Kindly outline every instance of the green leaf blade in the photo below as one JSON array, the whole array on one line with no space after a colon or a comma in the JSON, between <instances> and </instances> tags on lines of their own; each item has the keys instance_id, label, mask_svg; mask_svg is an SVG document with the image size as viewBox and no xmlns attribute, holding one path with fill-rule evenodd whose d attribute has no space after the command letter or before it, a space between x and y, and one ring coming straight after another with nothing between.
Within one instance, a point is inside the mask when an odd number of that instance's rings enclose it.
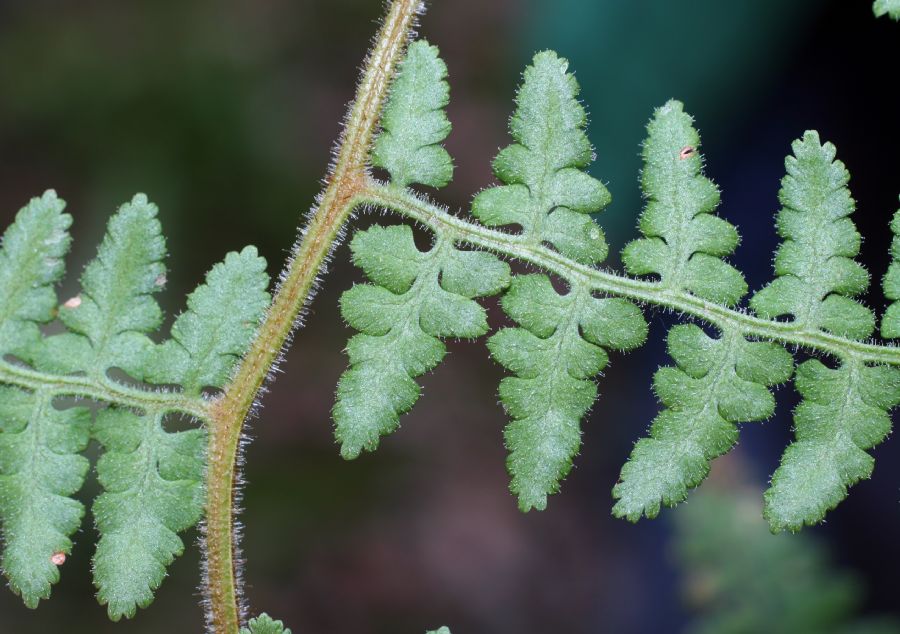
<instances>
[{"instance_id":1,"label":"green leaf blade","mask_svg":"<svg viewBox=\"0 0 900 634\"><path fill-rule=\"evenodd\" d=\"M88 264L81 279L83 292L60 306L59 318L71 332L46 338L35 360L40 368L62 373L83 372L97 376L111 367L118 367L138 379L152 343L145 334L158 329L163 315L152 294L160 291L165 282L165 243L157 216L157 207L142 194L138 194L128 203L122 205L109 221L107 231L94 260Z\"/></svg>"},{"instance_id":2,"label":"green leaf blade","mask_svg":"<svg viewBox=\"0 0 900 634\"><path fill-rule=\"evenodd\" d=\"M89 466L87 459L77 454L86 448L89 440L90 411L82 407L59 410L52 405L52 398L49 394L28 393L8 386L0 386L0 519L2 523L4 545L2 567L13 591L21 596L27 607L35 608L40 600L49 598L52 585L60 579L59 567L72 549L71 535L79 528L84 512L83 505L71 497L81 489Z\"/></svg>"},{"instance_id":3,"label":"green leaf blade","mask_svg":"<svg viewBox=\"0 0 900 634\"><path fill-rule=\"evenodd\" d=\"M250 620L247 627L242 627L240 631L243 634L292 634L291 630L285 627L281 620L275 620L264 613L259 616Z\"/></svg>"},{"instance_id":4,"label":"green leaf blade","mask_svg":"<svg viewBox=\"0 0 900 634\"><path fill-rule=\"evenodd\" d=\"M228 380L234 367L246 350L269 304L270 298L266 290L269 282L264 259L258 256L256 247L247 247L242 251L229 253L223 262L215 265L206 277L206 281L190 294L187 301L188 309L177 318L172 328L172 338L156 347L148 362L144 379L154 383L179 384L187 395L198 395L203 387L221 388Z\"/></svg>"},{"instance_id":5,"label":"green leaf blade","mask_svg":"<svg viewBox=\"0 0 900 634\"><path fill-rule=\"evenodd\" d=\"M382 435L389 434L399 426L399 416L409 410L419 398L420 388L414 379L437 366L447 351L441 339L449 337L468 339L483 335L488 329L485 311L473 298L497 294L509 284L509 266L487 252L463 251L440 237L428 252L422 252L415 246L411 229L407 226L381 227L376 225L355 235L350 244L354 260L376 284L355 285L340 298L343 319L360 333L351 338L347 348L350 365L339 381L333 415L336 439L341 445L341 455L347 459L356 458L363 450L375 451Z\"/></svg>"},{"instance_id":6,"label":"green leaf blade","mask_svg":"<svg viewBox=\"0 0 900 634\"><path fill-rule=\"evenodd\" d=\"M177 534L198 523L202 513L202 482L204 467L205 433L200 429L171 433L162 428L162 414L137 415L127 410L111 407L97 414L93 434L106 450L97 465L97 474L104 491L94 502L93 513L101 536L93 559L95 584L100 602L106 605L111 620L133 617L138 607L145 607L152 602L154 592L163 581L167 567L183 550L184 546Z\"/></svg>"},{"instance_id":7,"label":"green leaf blade","mask_svg":"<svg viewBox=\"0 0 900 634\"><path fill-rule=\"evenodd\" d=\"M790 314L799 328L810 330L824 330L843 337L860 340L870 336L876 324L871 311L853 298L865 291L868 285L868 274L863 267L852 259L859 254L860 236L849 217L856 207L847 185L850 176L842 162L836 159L836 148L830 143L822 143L817 132L807 131L802 138L792 144L793 153L785 162L787 172L779 196L782 206L777 217L777 228L784 241L777 250L775 264L776 279L753 296L750 301L751 308L762 317L771 319Z\"/></svg>"},{"instance_id":8,"label":"green leaf blade","mask_svg":"<svg viewBox=\"0 0 900 634\"><path fill-rule=\"evenodd\" d=\"M644 168L642 174L642 187L648 203L639 220L639 226L644 237L627 244L621 255L627 271L635 275L658 274L663 285L670 288L687 290L701 298L730 306L737 304L748 290L742 274L720 258L732 254L739 241L737 230L727 221L712 215L719 203L719 192L715 185L703 175L699 135L693 125L693 119L684 110L680 102L673 100L656 110L648 128L648 137L643 146Z\"/></svg>"},{"instance_id":9,"label":"green leaf blade","mask_svg":"<svg viewBox=\"0 0 900 634\"><path fill-rule=\"evenodd\" d=\"M669 351L677 365L660 369L654 377L654 389L665 408L654 420L648 437L638 441L613 490L615 516L636 522L643 516L655 518L663 506L673 507L687 498L689 490L699 485L708 476L711 460L731 450L738 438L736 423L763 420L772 415L776 402L767 387L789 380L793 367L793 358L780 346L770 342L747 341L739 332L723 332L719 339L710 337L695 324L673 326L668 337Z\"/></svg>"},{"instance_id":10,"label":"green leaf blade","mask_svg":"<svg viewBox=\"0 0 900 634\"><path fill-rule=\"evenodd\" d=\"M493 359L515 374L500 381L500 401L512 419L503 433L509 453L507 465L511 478L510 490L517 495L521 511L546 508L548 495L558 492L561 480L568 474L581 442L580 421L596 399L598 389L592 379L607 365L608 357L604 347L624 350L639 346L646 339L647 327L639 308L627 301L614 298L596 298L583 290L573 289L566 295L560 295L545 275L516 276L502 301L503 310L521 327L502 329L487 340Z\"/></svg>"},{"instance_id":11,"label":"green leaf blade","mask_svg":"<svg viewBox=\"0 0 900 634\"><path fill-rule=\"evenodd\" d=\"M888 270L883 279L883 289L886 298L893 301L886 309L881 322L881 335L886 338L895 338L900 337L900 301L900 211L896 211L893 217L890 226L893 236L890 252L892 257Z\"/></svg>"},{"instance_id":12,"label":"green leaf blade","mask_svg":"<svg viewBox=\"0 0 900 634\"><path fill-rule=\"evenodd\" d=\"M502 150L493 163L495 175L504 184L481 191L472 202L472 214L487 226L519 225L528 241L550 243L561 253L581 263L592 264L605 260L608 250L603 232L590 216L608 205L612 198L604 185L583 171L591 163L593 152L584 130L587 118L584 109L577 99L579 88L574 76L568 72L568 61L548 50L534 56L532 65L527 67L516 97L517 108L510 122L510 131L515 143Z\"/></svg>"},{"instance_id":13,"label":"green leaf blade","mask_svg":"<svg viewBox=\"0 0 900 634\"><path fill-rule=\"evenodd\" d=\"M393 183L402 187L415 183L441 188L452 180L453 164L449 155L441 144L451 131L451 125L444 112L449 100L449 86L446 81L447 69L436 47L423 40L411 43L394 79L388 100L381 118L382 130L375 140L372 155L372 164L389 171Z\"/></svg>"},{"instance_id":14,"label":"green leaf blade","mask_svg":"<svg viewBox=\"0 0 900 634\"><path fill-rule=\"evenodd\" d=\"M866 451L882 441L890 432L891 422L888 410L900 402L900 369L883 366L868 367L852 362L846 362L834 370L815 360L810 360L800 365L797 371L796 386L803 399L794 414L796 440L788 447L765 495L765 516L774 532L786 530L797 531L804 526L818 523L845 498L850 486L871 476L875 461Z\"/></svg>"},{"instance_id":15,"label":"green leaf blade","mask_svg":"<svg viewBox=\"0 0 900 634\"><path fill-rule=\"evenodd\" d=\"M53 286L64 274L63 258L68 251L71 240L68 231L73 218L63 212L66 203L58 198L53 190L49 190L39 198L34 198L18 213L14 222L4 233L0 250L0 352L27 358L29 348L41 339L38 324L53 320L57 302Z\"/></svg>"}]
</instances>

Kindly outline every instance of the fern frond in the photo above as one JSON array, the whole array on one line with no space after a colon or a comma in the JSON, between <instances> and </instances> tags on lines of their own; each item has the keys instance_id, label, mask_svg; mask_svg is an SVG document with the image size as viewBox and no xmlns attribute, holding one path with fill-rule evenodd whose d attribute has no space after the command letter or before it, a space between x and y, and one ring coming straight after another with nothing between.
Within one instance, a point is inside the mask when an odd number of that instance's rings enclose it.
<instances>
[{"instance_id":1,"label":"fern frond","mask_svg":"<svg viewBox=\"0 0 900 634\"><path fill-rule=\"evenodd\" d=\"M579 87L573 75L567 72L569 62L549 50L534 55L533 64L525 70L524 81L516 96L517 108L510 122L510 132L516 143L505 148L497 156L493 164L495 174L505 185L484 190L475 197L472 206L472 214L487 226L519 225L526 239L535 244L550 243L561 253L581 263L596 263L605 259L608 250L602 230L589 216L610 204L611 196L604 185L583 171L592 161L593 151L585 133L586 113L577 99Z\"/></svg>"},{"instance_id":2,"label":"fern frond","mask_svg":"<svg viewBox=\"0 0 900 634\"><path fill-rule=\"evenodd\" d=\"M798 366L795 384L803 399L794 412L795 442L788 447L765 495L765 515L774 531L794 530L817 523L846 496L848 487L862 479L870 478L875 461L866 451L881 442L890 433L891 421L888 411L900 402L900 369L884 366L869 367L855 360L844 361L837 369L828 368L818 360L809 360Z\"/></svg>"},{"instance_id":3,"label":"fern frond","mask_svg":"<svg viewBox=\"0 0 900 634\"><path fill-rule=\"evenodd\" d=\"M449 100L449 87L446 81L447 70L437 48L424 40L412 42L391 86L391 93L381 118L382 131L375 140L371 157L372 164L388 171L394 184L403 187L416 183L442 188L452 180L453 164L449 155L441 144L452 128L444 110Z\"/></svg>"},{"instance_id":4,"label":"fern frond","mask_svg":"<svg viewBox=\"0 0 900 634\"><path fill-rule=\"evenodd\" d=\"M893 20L900 20L900 0L874 0L873 9L876 17L881 17L888 14Z\"/></svg>"},{"instance_id":5,"label":"fern frond","mask_svg":"<svg viewBox=\"0 0 900 634\"><path fill-rule=\"evenodd\" d=\"M88 460L78 454L87 447L90 433L90 411L82 406L60 410L53 406L51 393L27 391L0 385L0 517L3 527L3 571L13 591L20 595L28 608L36 608L40 600L49 598L52 585L60 579L59 567L72 549L71 535L79 528L84 512L84 505L70 497L81 489L89 467Z\"/></svg>"},{"instance_id":6,"label":"fern frond","mask_svg":"<svg viewBox=\"0 0 900 634\"><path fill-rule=\"evenodd\" d=\"M887 308L882 318L881 327L881 335L886 338L895 338L900 337L900 301L900 209L894 215L890 225L893 234L893 238L890 249L892 261L883 280L883 287L886 298L894 301Z\"/></svg>"},{"instance_id":7,"label":"fern frond","mask_svg":"<svg viewBox=\"0 0 900 634\"><path fill-rule=\"evenodd\" d=\"M874 328L874 316L870 310L852 299L866 290L870 278L863 266L851 258L859 254L860 236L849 216L856 208L847 185L850 176L843 163L835 159L836 149L831 143L822 144L816 131L808 131L792 145L794 154L786 159L787 174L784 178L779 196L783 208L777 214L777 230L785 240L778 248L775 261L776 279L754 295L749 302L753 310L762 317L771 319L791 314L798 328L809 330L821 329L840 336L859 340L870 336Z\"/></svg>"},{"instance_id":8,"label":"fern frond","mask_svg":"<svg viewBox=\"0 0 900 634\"><path fill-rule=\"evenodd\" d=\"M293 634L289 628L285 628L282 621L273 619L264 613L258 617L250 620L247 627L242 627L239 634Z\"/></svg>"},{"instance_id":9,"label":"fern frond","mask_svg":"<svg viewBox=\"0 0 900 634\"><path fill-rule=\"evenodd\" d=\"M638 441L613 490L617 502L612 510L615 516L636 522L641 516L656 517L662 505L673 506L687 498L688 490L699 485L708 476L711 460L729 451L736 443L738 434L736 423L766 419L774 413L775 400L766 387L787 381L793 372L793 359L787 351L776 343L748 341L738 330L723 333L719 339L710 337L695 324L673 326L668 335L668 351L678 366L661 368L654 376L655 392L666 408L653 421L649 437Z\"/></svg>"},{"instance_id":10,"label":"fern frond","mask_svg":"<svg viewBox=\"0 0 900 634\"><path fill-rule=\"evenodd\" d=\"M386 227L376 226L355 235L350 245L355 263L363 269L375 285L357 285L345 292L341 299L342 315L349 325L360 332L351 339L347 348L350 366L340 379L333 413L336 438L341 444L341 455L349 459L356 458L363 449L371 451L377 447L380 436L392 432L398 425L398 416L411 408L419 396L420 389L414 378L434 368L447 352L441 338L474 338L486 333L488 328L484 309L473 298L497 294L509 284L509 266L487 252L460 250L439 235L430 251L423 253L415 246L411 229L405 225Z\"/></svg>"},{"instance_id":11,"label":"fern frond","mask_svg":"<svg viewBox=\"0 0 900 634\"><path fill-rule=\"evenodd\" d=\"M48 597L72 544L69 538L82 521L83 505L70 497L82 487L89 461L80 455L92 434L105 450L96 468L103 491L92 508L101 537L93 559L98 596L114 620L148 604L165 575L166 567L184 548L177 534L195 524L201 516L206 431L199 428L170 434L162 425L169 414L204 416L207 409L200 390L222 386L246 348L268 304L266 265L253 248L226 257L188 299L188 310L175 321L171 339L157 346L148 337L159 325L163 314L152 295L165 285L164 244L155 206L139 193L112 217L96 258L84 269L81 292L58 308L53 285L61 276L71 220L52 191L31 201L6 232L0 254L0 354L15 356L19 361L1 360L4 385L0 385L0 517L3 523L3 572L29 607ZM83 407L57 408L56 397L85 396L104 404L92 427L90 410ZM162 392L121 383L108 372L122 369L133 379L177 385L181 392ZM56 315L67 329L63 334L43 337L38 326Z\"/></svg>"},{"instance_id":12,"label":"fern frond","mask_svg":"<svg viewBox=\"0 0 900 634\"><path fill-rule=\"evenodd\" d=\"M702 174L702 158L699 150L700 138L682 104L674 100L657 109L648 127L649 135L643 146L644 168L642 174L642 187L648 203L640 217L639 226L645 237L629 243L623 251L622 260L628 272L635 275L655 274L660 276L662 285L669 289L687 290L701 298L728 305L735 305L748 291L742 273L720 259L733 253L740 239L735 227L712 213L719 204L719 192L715 185Z\"/></svg>"},{"instance_id":13,"label":"fern frond","mask_svg":"<svg viewBox=\"0 0 900 634\"><path fill-rule=\"evenodd\" d=\"M500 399L512 420L503 433L510 453L507 463L512 478L511 489L517 496L521 510L545 509L548 495L558 491L560 481L570 470L573 458L580 446L580 421L597 396L597 387L591 379L606 366L608 358L604 348L627 350L641 345L647 336L647 326L640 309L629 301L617 298L596 298L584 289L572 289L567 295L559 295L545 275L516 276L502 301L503 310L522 327L502 329L488 340L488 346L494 358L517 376L504 378L500 385Z\"/></svg>"}]
</instances>

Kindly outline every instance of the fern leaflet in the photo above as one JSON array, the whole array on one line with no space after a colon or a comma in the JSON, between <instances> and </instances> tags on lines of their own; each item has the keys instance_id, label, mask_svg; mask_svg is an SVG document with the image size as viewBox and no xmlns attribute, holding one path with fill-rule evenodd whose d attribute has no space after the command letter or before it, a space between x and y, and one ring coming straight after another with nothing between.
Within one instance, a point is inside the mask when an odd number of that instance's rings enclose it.
<instances>
[{"instance_id":1,"label":"fern leaflet","mask_svg":"<svg viewBox=\"0 0 900 634\"><path fill-rule=\"evenodd\" d=\"M627 270L634 275L658 274L664 288L683 289L710 301L732 305L738 302L748 290L743 275L720 258L733 252L740 239L733 225L711 214L719 202L718 189L701 172L702 159L699 150L700 139L681 103L671 100L656 112L648 127L649 136L643 147L644 167L641 183L649 204L641 215L639 226L645 237L629 243L623 251L622 258Z\"/></svg>"},{"instance_id":2,"label":"fern leaflet","mask_svg":"<svg viewBox=\"0 0 900 634\"><path fill-rule=\"evenodd\" d=\"M794 155L786 159L787 174L783 180L779 196L783 207L776 218L779 234L786 239L778 248L775 261L776 279L752 297L749 303L755 312L768 319L791 314L798 327L811 330L822 329L840 336L855 339L867 338L874 329L874 317L869 309L852 299L867 289L869 278L865 269L853 259L859 252L861 238L849 216L856 206L846 185L850 176L843 164L835 159L836 149L831 143L821 144L817 132L809 131L793 144Z\"/></svg>"},{"instance_id":3,"label":"fern leaflet","mask_svg":"<svg viewBox=\"0 0 900 634\"><path fill-rule=\"evenodd\" d=\"M441 143L449 134L451 126L444 112L449 99L449 87L446 81L447 68L439 56L438 49L422 39L411 44L393 82L390 96L381 118L382 132L375 141L371 159L373 165L384 168L389 172L392 182L402 187L417 183L439 188L448 184L452 178L453 166L451 158Z\"/></svg>"},{"instance_id":4,"label":"fern leaflet","mask_svg":"<svg viewBox=\"0 0 900 634\"><path fill-rule=\"evenodd\" d=\"M510 122L510 132L516 142L500 152L493 163L494 173L505 185L486 189L476 196L472 205L472 214L487 226L518 225L522 227L524 237L534 243L549 242L565 255L585 264L603 261L608 251L603 232L588 214L597 212L609 204L611 197L604 185L583 171L591 162L594 153L584 131L587 115L577 99L579 88L573 75L567 72L568 61L547 50L536 55L524 74L525 79L516 96L517 108Z\"/></svg>"},{"instance_id":5,"label":"fern leaflet","mask_svg":"<svg viewBox=\"0 0 900 634\"><path fill-rule=\"evenodd\" d=\"M397 428L399 415L411 408L418 398L420 389L413 379L436 366L447 352L440 337L473 338L485 334L488 328L484 309L470 298L496 294L509 283L509 267L494 256L485 252L461 251L448 241L438 239L429 252L421 253L415 245L409 226L376 227L356 234L351 244L354 260L376 285L358 285L345 292L341 300L342 315L349 325L361 332L351 339L347 348L351 366L341 378L337 390L337 401L333 411L337 440L342 443L341 453L346 458L355 458L364 449L371 451L377 447L379 437Z\"/></svg>"},{"instance_id":6,"label":"fern leaflet","mask_svg":"<svg viewBox=\"0 0 900 634\"><path fill-rule=\"evenodd\" d=\"M774 412L774 399L765 387L789 380L793 367L792 357L777 344L748 341L738 329L723 329L719 338L708 337L697 325L677 325L670 330L667 347L677 366L659 369L654 378L654 389L666 408L652 423L650 437L638 441L612 493L617 500L612 514L635 521L643 515L655 518L662 505L673 506L686 498L688 489L697 486L708 475L710 460L728 451L738 439L735 423L765 419ZM627 244L622 256L627 269L634 274L658 273L661 287L683 289L706 299L733 305L748 291L742 274L719 258L731 254L740 240L736 228L712 214L720 199L715 185L701 174L700 138L680 103L671 101L655 113L643 151L645 164L641 181L648 204L640 219L640 228L645 237Z\"/></svg>"},{"instance_id":7,"label":"fern leaflet","mask_svg":"<svg viewBox=\"0 0 900 634\"><path fill-rule=\"evenodd\" d=\"M71 215L63 213L65 204L51 189L40 198L35 198L17 214L15 221L4 233L0 253L0 347L4 352L27 358L31 347L40 340L39 324L53 320L57 302L53 286L64 274L63 258L69 249L70 239L68 229L72 221Z\"/></svg>"},{"instance_id":8,"label":"fern leaflet","mask_svg":"<svg viewBox=\"0 0 900 634\"><path fill-rule=\"evenodd\" d=\"M156 345L148 336L159 327L163 315L153 296L165 284L165 246L155 206L141 193L114 213L95 259L88 264L81 279L82 291L57 308L53 284L61 278L71 220L52 191L24 207L4 236L0 264L0 354L16 357L0 361L7 385L0 386L0 514L4 534L3 570L13 588L30 608L48 596L83 516L83 504L72 498L82 486L89 465L82 453L92 436L105 449L96 467L103 491L93 504L93 515L101 536L92 561L99 598L115 621L150 603L170 563L184 548L178 533L195 524L201 517L206 434L202 427L173 433L164 428L168 415L204 416L206 408L201 389L221 387L250 340L268 304L266 265L253 248L228 256L189 297L187 311L174 322L172 339ZM114 377L112 370L124 371L133 379L180 385L179 392L162 392L125 384ZM87 407L60 407L57 398L85 396L104 403L93 422ZM38 328L56 315L67 332L44 337ZM26 386L13 385L25 373Z\"/></svg>"},{"instance_id":9,"label":"fern leaflet","mask_svg":"<svg viewBox=\"0 0 900 634\"><path fill-rule=\"evenodd\" d=\"M770 342L748 342L740 332L723 332L720 338L711 338L694 324L673 326L668 337L669 352L678 366L661 368L654 377L654 391L667 407L653 422L649 437L638 441L613 490L616 501L613 514L636 522L643 514L652 519L658 514L661 505L673 506L685 499L689 489L699 485L708 474L711 460L729 451L738 439L735 423L767 419L774 412L775 400L765 387L789 380L793 369L793 359L781 346Z\"/></svg>"},{"instance_id":10,"label":"fern leaflet","mask_svg":"<svg viewBox=\"0 0 900 634\"><path fill-rule=\"evenodd\" d=\"M837 370L829 368L817 360L809 360L798 366L795 384L803 399L794 414L795 442L788 447L765 495L765 514L773 530L799 530L805 524L817 523L847 495L847 488L862 479L870 477L874 466L874 460L866 451L881 442L890 433L891 423L888 410L900 403L900 372L895 368L882 366L868 367L854 361L843 362Z\"/></svg>"},{"instance_id":11,"label":"fern leaflet","mask_svg":"<svg viewBox=\"0 0 900 634\"><path fill-rule=\"evenodd\" d=\"M25 604L31 608L37 607L39 600L49 598L52 585L60 579L59 567L54 563L54 556L69 555L72 547L71 535L79 528L84 512L84 505L70 497L81 489L89 467L88 459L78 454L86 448L90 437L90 411L82 406L59 410L52 405L52 394L45 392L30 392L0 385L0 517L3 523L4 547L2 565L12 590L21 596Z\"/></svg>"},{"instance_id":12,"label":"fern leaflet","mask_svg":"<svg viewBox=\"0 0 900 634\"><path fill-rule=\"evenodd\" d=\"M523 327L502 329L489 339L488 346L495 359L517 376L502 379L499 392L502 403L512 419L504 434L510 454L507 463L512 478L511 489L518 497L521 510L545 509L548 495L558 490L560 481L570 470L573 458L580 446L580 421L597 396L597 387L591 379L607 365L608 358L604 348L624 350L640 346L646 338L647 328L639 309L633 303L617 298L597 298L580 289L573 289L566 295L559 295L545 275L516 276L502 303L504 311Z\"/></svg>"}]
</instances>

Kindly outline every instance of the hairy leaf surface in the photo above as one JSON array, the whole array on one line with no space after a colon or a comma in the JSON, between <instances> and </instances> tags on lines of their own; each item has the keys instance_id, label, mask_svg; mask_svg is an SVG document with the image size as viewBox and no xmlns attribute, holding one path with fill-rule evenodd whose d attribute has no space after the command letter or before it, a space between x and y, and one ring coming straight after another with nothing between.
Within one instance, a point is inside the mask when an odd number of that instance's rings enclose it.
<instances>
[{"instance_id":1,"label":"hairy leaf surface","mask_svg":"<svg viewBox=\"0 0 900 634\"><path fill-rule=\"evenodd\" d=\"M597 387L591 379L606 366L608 359L605 348L624 350L640 346L646 338L647 327L639 308L627 300L616 298L596 298L581 289L560 296L545 275L516 276L502 301L503 310L522 327L502 329L489 339L488 346L494 358L517 376L503 378L500 387L500 400L513 420L503 434L510 453L507 463L512 478L511 489L517 496L521 510L545 509L548 495L558 491L560 481L570 470L573 458L580 446L580 421L597 396Z\"/></svg>"},{"instance_id":2,"label":"hairy leaf surface","mask_svg":"<svg viewBox=\"0 0 900 634\"><path fill-rule=\"evenodd\" d=\"M520 225L525 237L536 243L549 242L561 253L581 263L595 263L604 260L608 250L602 230L588 215L599 211L609 204L611 197L604 185L584 172L593 159L593 151L585 133L586 113L577 99L579 87L573 75L567 72L569 62L549 50L537 54L524 74L524 81L516 96L517 109L510 122L510 131L515 143L502 150L493 162L495 176L506 185L485 189L473 200L472 213L487 226Z\"/></svg>"},{"instance_id":3,"label":"hairy leaf surface","mask_svg":"<svg viewBox=\"0 0 900 634\"><path fill-rule=\"evenodd\" d=\"M64 274L63 258L67 252L71 241L68 230L73 218L63 212L65 205L51 189L38 198L34 198L18 213L14 222L4 233L0 250L0 353L8 353L27 358L29 349L41 339L38 324L52 321L57 302L53 286Z\"/></svg>"},{"instance_id":4,"label":"hairy leaf surface","mask_svg":"<svg viewBox=\"0 0 900 634\"><path fill-rule=\"evenodd\" d=\"M0 516L3 532L3 548L2 567L11 587L31 609L37 607L39 600L49 598L52 585L60 579L59 567L72 548L71 535L79 528L84 512L84 505L70 497L81 489L89 466L88 460L79 454L89 443L90 411L83 407L73 407L61 410L55 408L49 393L34 393L0 385Z\"/></svg>"},{"instance_id":5,"label":"hairy leaf surface","mask_svg":"<svg viewBox=\"0 0 900 634\"><path fill-rule=\"evenodd\" d=\"M795 384L803 399L794 412L795 441L785 450L780 466L773 476L771 486L765 495L765 514L773 531L789 530L795 531L818 522L846 496L848 487L871 476L875 461L866 451L881 442L890 433L891 421L888 411L900 402L900 369L883 366L869 367L849 360L834 370L817 360L809 360L798 366Z\"/></svg>"},{"instance_id":6,"label":"hairy leaf surface","mask_svg":"<svg viewBox=\"0 0 900 634\"><path fill-rule=\"evenodd\" d=\"M702 158L699 150L700 138L689 115L685 113L680 102L670 101L656 111L648 127L649 135L643 146L644 169L642 175L642 187L648 203L640 218L639 227L645 237L627 244L622 255L626 270L635 275L658 274L663 285L669 288L687 290L704 299L729 305L736 304L748 291L742 273L721 259L733 252L740 240L735 227L712 213L719 204L719 192L715 185L702 174Z\"/></svg>"},{"instance_id":7,"label":"hairy leaf surface","mask_svg":"<svg viewBox=\"0 0 900 634\"><path fill-rule=\"evenodd\" d=\"M112 217L96 258L87 265L81 279L82 291L58 308L53 285L63 273L62 257L68 247L70 217L62 212L65 204L51 191L29 202L5 234L0 257L0 353L12 354L33 367L3 359L4 380L13 384L0 386L0 518L3 524L3 569L13 589L32 607L50 594L83 515L83 505L70 497L81 488L89 461L81 455L92 433L105 450L96 467L103 492L94 502L94 515L101 537L94 556L95 583L112 619L133 615L138 606L146 606L164 577L166 566L184 549L178 534L200 519L206 433L201 428L169 434L161 424L169 413L184 414L183 406L172 399L155 399L151 391L113 379L108 371L118 368L135 378L176 385L187 411L202 409L202 388L222 386L246 348L268 303L266 265L253 248L228 255L188 299L188 310L175 321L171 339L157 346L147 336L158 327L163 315L152 295L165 284L164 247L155 206L139 193ZM92 426L88 408L57 405L54 399L84 393L105 403ZM45 338L37 325L51 321L56 315L67 331ZM15 387L19 372L36 383Z\"/></svg>"},{"instance_id":8,"label":"hairy leaf surface","mask_svg":"<svg viewBox=\"0 0 900 634\"><path fill-rule=\"evenodd\" d=\"M775 261L776 279L752 297L750 305L761 317L773 318L791 314L799 328L813 330L820 329L851 339L864 339L874 331L874 316L870 310L853 299L867 289L869 277L863 266L851 259L859 253L861 238L849 216L855 210L855 203L847 186L850 176L842 162L835 160L836 148L830 143L822 144L817 132L807 131L803 138L792 143L794 155L786 159L787 174L783 179L779 197L783 207L777 215L777 231L785 240L778 248Z\"/></svg>"},{"instance_id":9,"label":"hairy leaf surface","mask_svg":"<svg viewBox=\"0 0 900 634\"><path fill-rule=\"evenodd\" d=\"M738 434L736 423L766 419L774 412L775 400L766 387L787 381L793 370L793 358L781 346L770 342L747 341L739 332L723 332L720 338L711 338L695 324L673 326L668 337L668 349L677 366L661 368L654 376L654 390L666 408L654 420L648 437L638 441L613 490L617 502L613 510L614 515L636 522L641 516L656 517L662 505L673 506L685 499L690 489L699 485L708 474L711 460L729 451L736 443Z\"/></svg>"},{"instance_id":10,"label":"hairy leaf surface","mask_svg":"<svg viewBox=\"0 0 900 634\"><path fill-rule=\"evenodd\" d=\"M449 101L449 87L446 81L447 69L436 47L423 40L411 43L392 85L389 98L381 118L382 131L375 140L371 159L374 166L385 168L390 174L392 182L403 187L415 183L441 188L452 180L453 164L449 155L441 144L452 129L444 111Z\"/></svg>"},{"instance_id":11,"label":"hairy leaf surface","mask_svg":"<svg viewBox=\"0 0 900 634\"><path fill-rule=\"evenodd\" d=\"M890 338L900 337L900 301L900 211L897 211L894 215L890 226L893 234L893 238L890 249L892 261L883 280L883 287L886 298L894 301L887 308L882 318L881 327L881 333L883 337Z\"/></svg>"},{"instance_id":12,"label":"hairy leaf surface","mask_svg":"<svg viewBox=\"0 0 900 634\"><path fill-rule=\"evenodd\" d=\"M380 436L397 428L399 415L410 409L419 397L420 389L414 378L434 368L447 352L441 338L474 338L486 333L488 328L484 309L471 298L496 294L509 284L509 266L487 252L458 250L451 242L438 239L429 252L422 252L415 246L411 229L404 225L386 227L376 226L355 235L351 243L354 260L375 284L355 285L341 297L342 315L349 325L360 332L349 341L347 351L351 365L340 379L333 413L336 435L344 458L356 458L363 449L371 451L377 447Z\"/></svg>"},{"instance_id":13,"label":"hairy leaf surface","mask_svg":"<svg viewBox=\"0 0 900 634\"><path fill-rule=\"evenodd\" d=\"M258 617L250 620L247 627L241 628L241 634L293 634L289 628L285 628L283 622L279 620L275 620L264 613Z\"/></svg>"},{"instance_id":14,"label":"hairy leaf surface","mask_svg":"<svg viewBox=\"0 0 900 634\"><path fill-rule=\"evenodd\" d=\"M204 462L205 432L199 429L170 433L163 428L161 412L140 416L128 410L111 407L97 414L93 434L106 450L97 465L98 478L105 491L94 502L93 511L101 537L94 558L94 572L100 603L107 604L109 615L113 620L134 615L137 607L145 607L153 600L153 593L165 576L166 568L183 550L183 543L177 534L195 524L202 514L202 482Z\"/></svg>"},{"instance_id":15,"label":"hairy leaf surface","mask_svg":"<svg viewBox=\"0 0 900 634\"><path fill-rule=\"evenodd\" d=\"M139 193L113 215L95 259L88 264L81 278L82 292L64 303L59 310L59 317L69 332L47 338L35 359L38 368L61 373L82 372L99 377L112 367L121 368L133 376L140 378L142 365L153 344L146 334L158 328L163 315L152 294L161 290L165 281L165 269L162 260L165 255L165 245L157 215L157 207Z\"/></svg>"},{"instance_id":16,"label":"hairy leaf surface","mask_svg":"<svg viewBox=\"0 0 900 634\"><path fill-rule=\"evenodd\" d=\"M257 255L256 247L247 247L241 252L228 254L223 262L215 265L207 275L205 284L201 285L188 296L187 310L178 317L172 327L172 338L159 345L150 356L145 379L151 382L181 385L185 393L197 395L203 387L223 387L240 357L246 349L270 301L265 260Z\"/></svg>"}]
</instances>

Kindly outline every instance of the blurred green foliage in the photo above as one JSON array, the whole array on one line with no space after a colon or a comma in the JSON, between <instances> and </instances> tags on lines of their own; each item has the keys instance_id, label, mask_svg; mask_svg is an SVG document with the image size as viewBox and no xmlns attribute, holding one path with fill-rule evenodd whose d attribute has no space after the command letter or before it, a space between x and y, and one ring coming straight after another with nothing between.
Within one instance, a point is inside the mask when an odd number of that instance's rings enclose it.
<instances>
[{"instance_id":1,"label":"blurred green foliage","mask_svg":"<svg viewBox=\"0 0 900 634\"><path fill-rule=\"evenodd\" d=\"M699 493L673 517L676 525L675 554L683 570L685 599L697 614L687 630L691 634L893 634L900 632L900 622L892 618L858 617L865 600L865 589L860 578L852 573L835 569L824 546L807 533L771 535L761 513L758 491L732 487L728 490L707 490Z\"/></svg>"}]
</instances>

